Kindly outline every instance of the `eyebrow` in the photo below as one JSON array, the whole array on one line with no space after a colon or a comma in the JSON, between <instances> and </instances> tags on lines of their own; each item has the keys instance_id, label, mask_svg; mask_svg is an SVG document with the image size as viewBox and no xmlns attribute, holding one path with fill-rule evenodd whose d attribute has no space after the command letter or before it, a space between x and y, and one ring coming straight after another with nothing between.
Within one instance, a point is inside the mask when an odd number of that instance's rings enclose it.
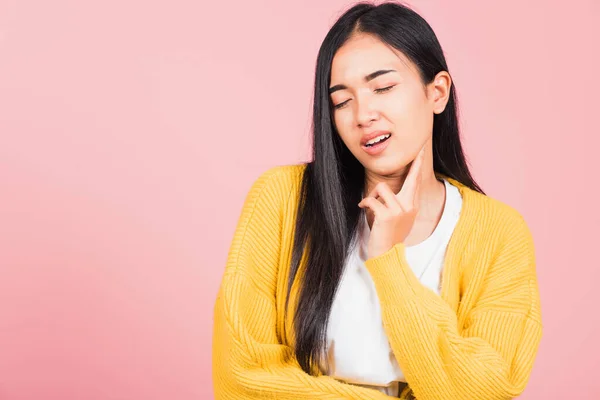
<instances>
[{"instance_id":1,"label":"eyebrow","mask_svg":"<svg viewBox=\"0 0 600 400\"><path fill-rule=\"evenodd\" d=\"M397 72L394 70L379 70L365 76L364 81L368 82L372 80L381 75L391 72ZM329 94L331 94L336 91L340 90L344 90L348 88L347 86L342 84L339 84L329 88Z\"/></svg>"}]
</instances>

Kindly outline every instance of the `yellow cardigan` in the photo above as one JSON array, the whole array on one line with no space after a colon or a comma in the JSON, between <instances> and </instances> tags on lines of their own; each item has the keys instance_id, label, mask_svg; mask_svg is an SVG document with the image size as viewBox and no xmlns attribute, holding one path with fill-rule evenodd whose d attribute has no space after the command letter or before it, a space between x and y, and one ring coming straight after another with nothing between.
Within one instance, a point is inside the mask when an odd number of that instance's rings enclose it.
<instances>
[{"instance_id":1,"label":"yellow cardigan","mask_svg":"<svg viewBox=\"0 0 600 400\"><path fill-rule=\"evenodd\" d=\"M407 264L404 244L398 244L383 254L367 260L365 264L374 281L381 305L384 327L395 355L416 400L477 400L508 399L518 396L527 384L542 335L542 324L533 239L523 217L510 206L474 191L452 179L439 174L458 187L463 198L463 208L446 253L440 296L422 285ZM389 399L393 398L373 389L347 384L325 375L311 376L301 369L293 354L292 317L284 321L283 315L298 197L304 164L274 167L263 173L253 184L246 198L233 239L215 305L212 356L212 373L215 399ZM300 279L296 279L291 292L290 311L296 303ZM410 390L405 390L400 398L408 398Z\"/></svg>"}]
</instances>

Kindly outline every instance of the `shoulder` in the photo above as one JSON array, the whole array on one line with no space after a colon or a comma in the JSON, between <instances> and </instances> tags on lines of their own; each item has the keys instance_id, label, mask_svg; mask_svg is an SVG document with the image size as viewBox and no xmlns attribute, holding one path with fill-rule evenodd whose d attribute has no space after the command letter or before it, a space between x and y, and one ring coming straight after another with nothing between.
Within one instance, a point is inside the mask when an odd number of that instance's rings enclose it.
<instances>
[{"instance_id":1,"label":"shoulder","mask_svg":"<svg viewBox=\"0 0 600 400\"><path fill-rule=\"evenodd\" d=\"M280 165L272 167L260 173L258 177L253 182L249 194L257 196L279 197L289 195L292 190L300 185L306 164L291 164L289 165Z\"/></svg>"},{"instance_id":2,"label":"shoulder","mask_svg":"<svg viewBox=\"0 0 600 400\"><path fill-rule=\"evenodd\" d=\"M280 165L271 167L261 172L253 181L244 201L243 210L249 214L269 215L275 219L283 209L293 193L296 193L301 183L306 164L292 164L290 165Z\"/></svg>"},{"instance_id":3,"label":"shoulder","mask_svg":"<svg viewBox=\"0 0 600 400\"><path fill-rule=\"evenodd\" d=\"M280 165L271 167L260 174L255 181L254 184L264 185L268 185L286 184L291 185L296 184L302 179L302 175L307 165L303 163L301 164Z\"/></svg>"},{"instance_id":4,"label":"shoulder","mask_svg":"<svg viewBox=\"0 0 600 400\"><path fill-rule=\"evenodd\" d=\"M532 247L533 241L531 230L523 214L514 207L496 198L478 192L469 188L465 188L461 191L466 199L466 203L470 209L466 212L472 213L472 222L475 226L474 229L487 239L496 241L500 244L507 244L511 242L517 241Z\"/></svg>"}]
</instances>

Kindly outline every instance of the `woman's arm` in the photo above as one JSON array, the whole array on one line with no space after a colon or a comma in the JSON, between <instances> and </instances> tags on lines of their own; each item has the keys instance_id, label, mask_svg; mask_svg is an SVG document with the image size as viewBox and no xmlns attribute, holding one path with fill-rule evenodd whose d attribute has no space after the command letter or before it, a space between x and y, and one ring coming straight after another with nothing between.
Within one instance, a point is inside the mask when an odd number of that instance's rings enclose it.
<instances>
[{"instance_id":1,"label":"woman's arm","mask_svg":"<svg viewBox=\"0 0 600 400\"><path fill-rule=\"evenodd\" d=\"M284 200L289 196L292 187L290 173L281 167L276 167L265 173L254 183L246 199L229 253L225 272L219 291L214 310L213 351L213 379L215 399L241 400L246 399L378 399L383 400L392 398L378 391L340 382L328 376L314 377L304 372L296 361L292 348L279 342L276 332L277 317L275 296Z\"/></svg>"},{"instance_id":2,"label":"woman's arm","mask_svg":"<svg viewBox=\"0 0 600 400\"><path fill-rule=\"evenodd\" d=\"M540 303L536 277L533 239L522 217L511 217L500 252L492 255L484 280L482 292L465 320L459 324L456 314L444 300L420 283L407 263L404 246L401 242L385 253L365 261L374 280L381 304L384 324L394 353L417 399L421 400L456 399L500 400L516 397L523 391L529 378L542 334Z\"/></svg>"}]
</instances>

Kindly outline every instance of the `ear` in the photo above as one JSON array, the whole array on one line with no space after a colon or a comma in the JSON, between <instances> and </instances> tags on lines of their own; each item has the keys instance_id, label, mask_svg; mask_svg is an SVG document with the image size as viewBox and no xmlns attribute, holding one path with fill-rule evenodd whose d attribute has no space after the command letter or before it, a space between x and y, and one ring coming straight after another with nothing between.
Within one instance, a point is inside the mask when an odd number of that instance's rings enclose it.
<instances>
[{"instance_id":1,"label":"ear","mask_svg":"<svg viewBox=\"0 0 600 400\"><path fill-rule=\"evenodd\" d=\"M440 71L429 85L430 93L430 98L433 103L433 111L435 114L439 114L443 112L446 106L449 99L452 80L448 72L444 71Z\"/></svg>"}]
</instances>

